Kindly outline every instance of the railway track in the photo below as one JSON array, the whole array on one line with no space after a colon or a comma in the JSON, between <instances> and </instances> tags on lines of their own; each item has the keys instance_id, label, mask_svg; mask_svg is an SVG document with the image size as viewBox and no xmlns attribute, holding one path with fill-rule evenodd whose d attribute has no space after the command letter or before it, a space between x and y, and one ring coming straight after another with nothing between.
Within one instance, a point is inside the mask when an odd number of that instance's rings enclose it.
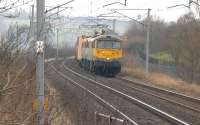
<instances>
[{"instance_id":1,"label":"railway track","mask_svg":"<svg viewBox=\"0 0 200 125\"><path fill-rule=\"evenodd\" d=\"M192 124L193 125L199 125L200 123L200 115L199 108L200 110L199 103L197 100L189 101L191 100L190 98L186 99L178 96L176 97L174 94L173 96L164 94L163 93L158 91L158 93L156 90L146 89L141 86L141 87L136 86L131 82L123 81L125 80L113 79L112 80L105 78L107 79L106 83L103 79L100 81L104 81L105 84L112 86L119 89L119 90L129 94L137 98L142 100L147 103L153 105L158 108L176 117L184 120L187 122Z\"/></svg>"},{"instance_id":2,"label":"railway track","mask_svg":"<svg viewBox=\"0 0 200 125\"><path fill-rule=\"evenodd\" d=\"M128 116L122 112L114 106L99 96L93 92L82 85L81 85L75 81L71 78L66 75L58 70L52 65L51 64L52 69L59 74L59 75L68 80L76 86L87 92L91 95L97 99L101 102L103 103L113 110L118 113L124 118L130 122L130 123L134 125L138 125L138 123L133 120Z\"/></svg>"},{"instance_id":3,"label":"railway track","mask_svg":"<svg viewBox=\"0 0 200 125\"><path fill-rule=\"evenodd\" d=\"M149 111L154 114L158 115L158 116L163 118L173 124L184 125L189 125L189 123L187 123L167 113L160 110L159 109L145 103L131 96L120 91L105 85L105 84L98 82L93 79L90 78L86 76L81 76L83 75L76 72L64 65L63 65L67 71L72 73L78 77L86 80L93 84L97 85L97 86L102 88L115 94L118 96L119 96L129 101L130 102L131 102L138 105L143 108Z\"/></svg>"},{"instance_id":4,"label":"railway track","mask_svg":"<svg viewBox=\"0 0 200 125\"><path fill-rule=\"evenodd\" d=\"M138 81L133 81L130 79L122 77L112 78L111 79L102 77L101 78L97 80L102 81L104 81L102 82L108 81L111 83L116 82L124 87L128 88L131 92L131 90L137 91L143 93L147 95L150 95L159 99L170 102L171 103L189 110L193 111L197 113L200 113L200 106L199 108L200 103L200 99L190 96L179 93L172 91L171 91L157 87L145 84L145 83ZM98 77L97 75L95 78L91 77L91 75L88 75L88 77L95 79L99 78Z\"/></svg>"},{"instance_id":5,"label":"railway track","mask_svg":"<svg viewBox=\"0 0 200 125\"><path fill-rule=\"evenodd\" d=\"M155 97L159 98L163 100L165 100L176 105L183 107L189 110L191 110L195 112L200 113L200 106L199 108L200 103L200 99L198 98L193 97L179 93L172 91L171 91L157 87L149 85L146 84L138 81L134 81L130 79L121 77L116 78L123 81L126 81L127 86L134 90L142 92L146 94L151 95ZM164 95L167 97L160 96L158 95ZM144 89L141 89L142 88Z\"/></svg>"},{"instance_id":6,"label":"railway track","mask_svg":"<svg viewBox=\"0 0 200 125\"><path fill-rule=\"evenodd\" d=\"M174 95L177 97L179 97L183 99L185 99L189 101L196 102L194 103L199 103L200 105L200 98L198 98L187 95L173 91L172 91L165 89L150 85L147 84L143 82L136 80L135 81L128 78L120 77L117 78L123 80L130 82L134 84L136 84L143 87L152 89L153 90L159 91L167 94Z\"/></svg>"},{"instance_id":7,"label":"railway track","mask_svg":"<svg viewBox=\"0 0 200 125\"><path fill-rule=\"evenodd\" d=\"M77 62L73 61L67 60L67 61L66 65L70 66L71 69L75 70L75 71L85 75L91 79L98 81L107 85L114 88L117 88L118 90L130 95L145 102L158 108L178 118L182 119L188 123L192 124L193 125L199 125L200 123L200 113L199 111L200 109L199 104L200 106L199 100L200 99L196 98L182 94L167 90L159 88L152 86L152 87L143 83L137 82L134 85L133 81L121 79L122 78L107 78L99 76L95 76L95 75L83 70L80 70L80 67L75 63ZM144 85L148 87L142 87L144 86L139 84L144 84Z\"/></svg>"}]
</instances>

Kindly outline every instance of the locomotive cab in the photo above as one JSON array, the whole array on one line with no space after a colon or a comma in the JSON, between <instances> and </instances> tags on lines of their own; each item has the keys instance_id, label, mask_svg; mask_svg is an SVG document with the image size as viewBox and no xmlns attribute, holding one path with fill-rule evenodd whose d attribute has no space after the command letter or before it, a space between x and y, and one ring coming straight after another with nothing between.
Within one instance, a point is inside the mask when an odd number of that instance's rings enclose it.
<instances>
[{"instance_id":1,"label":"locomotive cab","mask_svg":"<svg viewBox=\"0 0 200 125\"><path fill-rule=\"evenodd\" d=\"M95 49L94 51L95 63L94 65L95 73L100 74L111 75L115 75L121 72L121 63L120 61L122 57L122 53L121 42L119 39L113 38L110 36L106 36L108 37L97 39L95 42Z\"/></svg>"}]
</instances>

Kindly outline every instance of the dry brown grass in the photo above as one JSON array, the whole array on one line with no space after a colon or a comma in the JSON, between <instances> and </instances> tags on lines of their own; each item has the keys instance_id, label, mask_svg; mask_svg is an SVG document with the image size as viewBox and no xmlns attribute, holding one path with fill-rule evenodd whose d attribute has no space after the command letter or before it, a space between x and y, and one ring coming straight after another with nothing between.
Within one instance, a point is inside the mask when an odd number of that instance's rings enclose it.
<instances>
[{"instance_id":1,"label":"dry brown grass","mask_svg":"<svg viewBox=\"0 0 200 125\"><path fill-rule=\"evenodd\" d=\"M200 95L200 85L193 83L189 83L177 78L176 79L169 76L165 74L156 72L151 73L148 77L148 78L145 77L144 70L140 68L135 68L133 69L124 67L122 70L123 73L127 75L129 75L142 80L145 81L146 81L150 84L164 88L166 88L170 90L174 90L176 91L185 93L191 95L196 95L194 96Z\"/></svg>"},{"instance_id":2,"label":"dry brown grass","mask_svg":"<svg viewBox=\"0 0 200 125\"><path fill-rule=\"evenodd\" d=\"M189 83L184 81L180 79L176 79L164 74L160 73L153 73L149 76L149 80L156 85L167 88L172 89L178 91L185 92L189 94L196 94L200 95L200 85L193 83Z\"/></svg>"},{"instance_id":3,"label":"dry brown grass","mask_svg":"<svg viewBox=\"0 0 200 125\"><path fill-rule=\"evenodd\" d=\"M46 85L48 97L48 113L46 114L50 114L46 117L48 117L48 123L51 125L73 125L73 124L70 119L70 116L68 114L65 110L65 105L63 104L65 104L61 98L62 98L61 93L56 90L52 85L51 87L51 81L48 79L46 79Z\"/></svg>"},{"instance_id":4,"label":"dry brown grass","mask_svg":"<svg viewBox=\"0 0 200 125\"><path fill-rule=\"evenodd\" d=\"M199 85L196 83L190 83L182 80L178 78L173 78L166 74L157 72L151 72L147 79L145 76L145 73L143 67L142 67L138 64L137 63L133 57L127 54L126 57L127 57L123 62L122 74L125 75L133 76L135 78L139 79L143 81L145 81L150 84L164 88L166 88L170 90L174 90L176 91L185 93L191 95L199 96L200 94L200 85Z\"/></svg>"},{"instance_id":5,"label":"dry brown grass","mask_svg":"<svg viewBox=\"0 0 200 125\"><path fill-rule=\"evenodd\" d=\"M141 68L138 68L134 67L136 68L128 67L123 67L122 70L122 74L125 75L130 75L135 77L139 79L145 79L145 74Z\"/></svg>"}]
</instances>

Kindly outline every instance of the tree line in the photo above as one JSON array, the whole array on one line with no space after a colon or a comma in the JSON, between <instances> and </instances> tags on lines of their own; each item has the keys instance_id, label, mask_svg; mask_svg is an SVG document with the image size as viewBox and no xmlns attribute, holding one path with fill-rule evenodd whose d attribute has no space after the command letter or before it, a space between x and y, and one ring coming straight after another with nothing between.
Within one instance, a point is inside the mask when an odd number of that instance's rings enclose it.
<instances>
[{"instance_id":1,"label":"tree line","mask_svg":"<svg viewBox=\"0 0 200 125\"><path fill-rule=\"evenodd\" d=\"M199 59L200 53L200 20L195 18L194 14L192 13L187 13L189 14L182 15L176 22L172 22L168 23L163 21L158 18L155 18L157 19L151 17L151 21L150 44L150 52L151 54L156 53L163 52L167 53L171 55L173 59L173 62L176 67L178 75L182 78L191 82L198 81L200 76L200 57ZM146 56L145 54L146 32L146 28L138 24L134 23L130 27L125 34L127 36L128 40L128 44L125 46L126 50L135 54L139 54L141 56ZM142 22L146 24L146 19Z\"/></svg>"}]
</instances>

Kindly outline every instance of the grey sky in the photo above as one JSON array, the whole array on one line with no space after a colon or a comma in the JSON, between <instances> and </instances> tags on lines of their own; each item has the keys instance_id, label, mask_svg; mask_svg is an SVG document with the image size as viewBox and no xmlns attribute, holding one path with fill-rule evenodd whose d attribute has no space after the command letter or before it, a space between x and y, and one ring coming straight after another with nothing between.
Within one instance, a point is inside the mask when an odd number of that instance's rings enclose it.
<instances>
[{"instance_id":1,"label":"grey sky","mask_svg":"<svg viewBox=\"0 0 200 125\"><path fill-rule=\"evenodd\" d=\"M187 4L188 2L188 0L127 0L128 6L126 7L121 6L123 5L112 5L105 8L102 7L103 5L117 1L124 2L124 0L77 0L67 6L72 6L75 8L71 11L71 15L76 16L90 16L88 15L96 16L103 13L107 13L110 11L107 9L120 8L151 8L152 10L152 15L161 17L161 19L163 19L167 21L171 21L175 20L181 15L189 11L187 8L183 7L179 7L171 9L167 9L168 6L170 6L178 4ZM139 14L143 17L145 17L147 12L145 11L119 11L131 17L137 18ZM66 2L68 0L46 0L46 4L52 6L54 6L58 4ZM68 14L69 12L69 10L62 13L63 14ZM91 9L92 10L92 14L91 11Z\"/></svg>"},{"instance_id":2,"label":"grey sky","mask_svg":"<svg viewBox=\"0 0 200 125\"><path fill-rule=\"evenodd\" d=\"M103 8L102 6L106 4L118 1L119 2L123 3L125 1L123 0L75 0L75 1L65 6L70 6L75 7L70 11L71 10L67 10L61 13L61 14L75 16L97 16L97 15L110 12L109 9L118 8L150 8L152 9L151 14L154 16L158 16L166 21L173 21L177 19L181 15L188 12L189 11L188 8L182 7L180 7L169 9L166 8L173 5L182 4L188 4L188 1L190 0L127 0L128 7L125 7L121 5L113 5ZM147 12L145 11L119 11L131 17L136 18L139 16L137 15L141 15L142 18L146 17ZM44 0L46 1L46 5L51 6L55 6L66 2L71 0ZM17 0L9 0L8 4L16 1ZM0 7L4 5L6 3L2 3L1 1ZM31 8L27 4L25 8ZM29 0L24 0L25 1L31 1ZM23 0L19 0L19 1L23 1ZM195 6L192 7L195 8ZM32 0L35 1L37 0Z\"/></svg>"}]
</instances>

